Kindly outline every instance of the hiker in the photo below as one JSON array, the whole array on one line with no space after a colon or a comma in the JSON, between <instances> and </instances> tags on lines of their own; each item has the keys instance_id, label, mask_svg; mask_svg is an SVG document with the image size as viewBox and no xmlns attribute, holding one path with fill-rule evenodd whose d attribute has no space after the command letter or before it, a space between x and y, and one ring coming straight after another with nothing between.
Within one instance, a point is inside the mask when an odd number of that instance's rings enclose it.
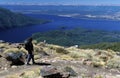
<instances>
[{"instance_id":1,"label":"hiker","mask_svg":"<svg viewBox=\"0 0 120 78\"><path fill-rule=\"evenodd\" d=\"M25 42L25 48L28 52L26 65L29 65L30 60L32 59L32 63L35 64L33 51L34 50L33 47L32 40L33 40L31 36L30 38L28 38Z\"/></svg>"}]
</instances>

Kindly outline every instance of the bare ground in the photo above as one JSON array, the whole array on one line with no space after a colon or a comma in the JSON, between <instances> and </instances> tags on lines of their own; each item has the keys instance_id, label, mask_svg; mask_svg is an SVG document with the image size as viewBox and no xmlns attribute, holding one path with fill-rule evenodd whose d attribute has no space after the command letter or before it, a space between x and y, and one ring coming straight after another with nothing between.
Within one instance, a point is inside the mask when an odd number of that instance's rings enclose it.
<instances>
[{"instance_id":1,"label":"bare ground","mask_svg":"<svg viewBox=\"0 0 120 78\"><path fill-rule=\"evenodd\" d=\"M68 67L66 66L72 67L77 74L78 74L77 77L70 77L73 78L82 78L83 74L84 76L84 78L89 78L87 77L92 78L96 78L93 76L100 75L104 77L102 78L120 78L120 70L116 69L110 69L100 68L96 68L94 67L81 64L81 62L79 61L74 61L60 60L56 60L53 58L48 58L50 59L46 58L41 58L43 59L37 60L37 64L35 65L27 65L29 66L23 65L12 68L7 69L5 70L1 70L0 73L0 78L5 78L10 75L14 74L18 74L19 75L25 71L27 71L31 70L35 68L39 68L38 69L42 67L43 66L52 65L59 69L60 70L64 70L64 67Z\"/></svg>"}]
</instances>

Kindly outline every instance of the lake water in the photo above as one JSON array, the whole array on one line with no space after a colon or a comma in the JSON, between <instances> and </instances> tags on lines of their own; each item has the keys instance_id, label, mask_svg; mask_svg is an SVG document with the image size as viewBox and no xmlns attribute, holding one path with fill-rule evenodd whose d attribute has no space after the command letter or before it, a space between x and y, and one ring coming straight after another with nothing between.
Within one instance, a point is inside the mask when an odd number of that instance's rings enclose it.
<instances>
[{"instance_id":1,"label":"lake water","mask_svg":"<svg viewBox=\"0 0 120 78\"><path fill-rule=\"evenodd\" d=\"M45 24L40 25L28 26L20 28L15 28L7 30L2 31L1 29L0 32L0 40L3 40L11 42L21 42L23 41L34 33L41 32L45 32L47 31L59 29L64 26L65 27L68 29L70 29L78 27L90 29L97 30L115 31L120 31L120 21L116 21L102 20L86 19L79 19L67 17L63 17L52 15L35 14L34 14L29 14L29 16L36 17L36 18L40 18L50 20L52 20L52 22Z\"/></svg>"},{"instance_id":2,"label":"lake water","mask_svg":"<svg viewBox=\"0 0 120 78\"><path fill-rule=\"evenodd\" d=\"M16 7L16 6L4 6L4 7L12 10L16 12L17 11L25 13L24 12L27 12L27 14L26 15L31 16L31 17L40 18L40 19L51 20L52 22L46 24L42 24L42 25L26 26L26 27L22 27L22 28L13 28L13 29L9 29L9 30L0 30L0 40L8 41L8 42L23 42L24 40L33 34L38 32L46 32L46 31L50 31L50 30L56 30L56 29L60 29L61 27L63 27L63 26L66 27L67 29L79 28L80 27L80 28L87 28L87 29L92 29L92 30L105 30L105 31L120 31L120 20L113 20L113 19L111 20L111 18L113 18L113 17L110 17L114 15L111 15L111 14L114 14L115 15L117 14L117 16L114 16L115 17L115 19L119 19L119 11L120 11L120 9L119 9L120 7L65 7L65 6L60 7L60 6L51 6L50 8L49 6L46 7L46 6L27 6L26 8L25 6L18 6ZM100 16L103 17L101 14L104 14L105 15L104 17L106 16L106 14L110 14L110 16L107 16L107 17L109 17L110 19L98 19L98 18L95 18L93 19L93 18L87 18L87 17L83 17L83 16L86 16L86 15L83 14L87 14L87 16L89 16L89 17L93 17L93 15L91 15L91 14L97 15L97 16L99 15ZM66 14L70 13L70 15L72 14L73 17L61 17L61 16L59 16L60 14L65 14L65 16L66 16ZM73 15L77 15L77 16L73 16ZM83 18L80 18L80 17L83 17ZM80 14L79 16L78 13ZM76 17L78 16L79 18ZM60 8L59 10L58 8ZM42 13L44 13L43 15ZM82 14L82 16L80 16ZM80 10L77 10L80 9Z\"/></svg>"}]
</instances>

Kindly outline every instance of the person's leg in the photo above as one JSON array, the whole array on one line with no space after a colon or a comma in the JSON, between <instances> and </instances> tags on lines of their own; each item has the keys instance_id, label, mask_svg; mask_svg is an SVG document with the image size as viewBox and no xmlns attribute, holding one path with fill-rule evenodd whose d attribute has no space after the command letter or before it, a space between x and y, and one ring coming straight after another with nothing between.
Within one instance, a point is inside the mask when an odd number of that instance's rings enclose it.
<instances>
[{"instance_id":1,"label":"person's leg","mask_svg":"<svg viewBox=\"0 0 120 78\"><path fill-rule=\"evenodd\" d=\"M32 60L32 63L35 64L34 57L33 53L31 56Z\"/></svg>"},{"instance_id":2,"label":"person's leg","mask_svg":"<svg viewBox=\"0 0 120 78\"><path fill-rule=\"evenodd\" d=\"M31 59L31 54L28 54L27 59L27 63L28 65Z\"/></svg>"}]
</instances>

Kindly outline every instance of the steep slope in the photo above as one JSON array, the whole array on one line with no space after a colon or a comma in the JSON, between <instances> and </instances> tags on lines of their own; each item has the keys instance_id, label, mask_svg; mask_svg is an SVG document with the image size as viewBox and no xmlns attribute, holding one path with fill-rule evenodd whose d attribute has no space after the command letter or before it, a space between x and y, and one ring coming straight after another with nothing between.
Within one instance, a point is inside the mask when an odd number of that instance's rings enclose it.
<instances>
[{"instance_id":1,"label":"steep slope","mask_svg":"<svg viewBox=\"0 0 120 78\"><path fill-rule=\"evenodd\" d=\"M2 8L0 8L0 29L5 29L15 27L19 27L29 25L37 24L41 24L47 22L45 20L41 20L35 19L31 17L29 17L19 13L14 13L9 10Z\"/></svg>"},{"instance_id":2,"label":"steep slope","mask_svg":"<svg viewBox=\"0 0 120 78\"><path fill-rule=\"evenodd\" d=\"M37 65L33 65L30 63L32 65L25 66L27 65L11 65L12 62L16 62L9 60L12 58L5 58L9 56L6 56L6 54L14 54L25 53L26 51L23 47L22 43L12 43L12 44L5 42L0 42L0 78L42 78L40 70L44 67L48 67L53 66L57 67L58 70L60 70L60 72L66 72L66 71L70 73L70 78L120 78L120 56L116 54L117 53L111 50L106 50L88 49L80 49L73 46L71 47L65 47L57 45L53 45L42 42L38 43L35 42L37 41L33 41L34 47L34 56L36 64ZM72 69L75 71L76 75L74 75L73 71L72 73L70 69ZM24 57L17 57L22 59ZM24 59L23 59L24 61L26 60ZM15 55L18 56L20 55ZM12 57L14 57L13 55ZM53 72L52 70L51 72ZM58 78L57 76L56 78Z\"/></svg>"}]
</instances>

